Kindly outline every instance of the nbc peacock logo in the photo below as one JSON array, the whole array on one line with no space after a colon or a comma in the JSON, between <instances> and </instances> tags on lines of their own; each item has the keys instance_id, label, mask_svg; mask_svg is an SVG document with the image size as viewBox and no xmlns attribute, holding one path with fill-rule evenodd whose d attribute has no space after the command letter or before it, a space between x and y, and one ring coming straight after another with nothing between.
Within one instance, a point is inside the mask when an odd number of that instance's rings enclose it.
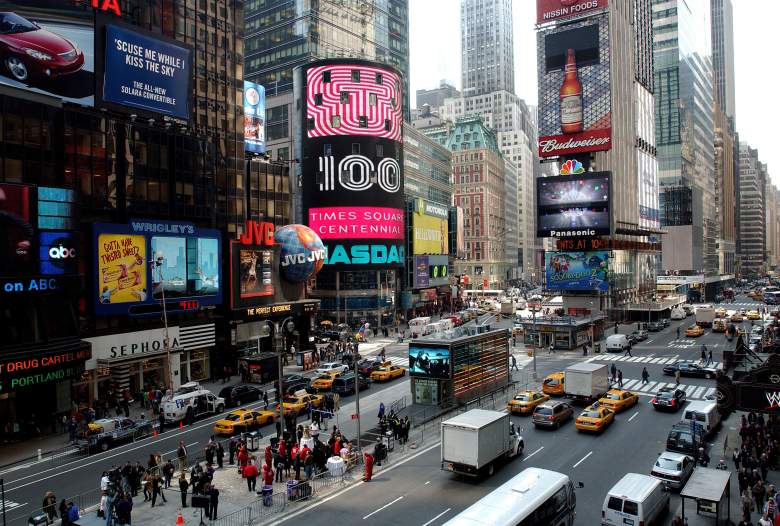
<instances>
[{"instance_id":1,"label":"nbc peacock logo","mask_svg":"<svg viewBox=\"0 0 780 526\"><path fill-rule=\"evenodd\" d=\"M572 160L570 159L563 163L560 171L560 175L572 175L581 174L585 172L582 163L576 160Z\"/></svg>"}]
</instances>

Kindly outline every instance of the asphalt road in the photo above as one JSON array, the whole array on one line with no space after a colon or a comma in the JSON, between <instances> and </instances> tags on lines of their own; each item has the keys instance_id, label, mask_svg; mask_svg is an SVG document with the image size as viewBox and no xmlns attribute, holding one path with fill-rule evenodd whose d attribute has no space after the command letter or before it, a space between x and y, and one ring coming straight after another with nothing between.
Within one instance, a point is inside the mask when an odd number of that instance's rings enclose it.
<instances>
[{"instance_id":1,"label":"asphalt road","mask_svg":"<svg viewBox=\"0 0 780 526\"><path fill-rule=\"evenodd\" d=\"M370 482L353 486L324 501L319 501L285 522L292 525L301 516L314 525L338 524L342 526L372 523L409 526L436 526L442 524L528 466L540 467L566 473L576 482L582 482L585 486L577 491L577 525L598 525L605 493L627 472L649 473L656 458L664 449L669 428L680 419L680 414L656 412L650 404L650 393L641 397L638 405L618 415L614 423L600 435L583 434L577 431L571 421L558 430L536 430L527 417L511 417L520 426L525 443L525 453L499 470L490 478L479 480L464 480L440 469L440 451L437 443L429 446L407 462L382 472ZM579 361L614 362L623 372L625 380L641 378L642 367L647 367L651 382L673 382L673 378L662 374L662 368L668 359L699 359L702 344L713 350L713 358L718 362L727 342L723 334L714 334L709 330L700 338L676 338L676 327L685 328L693 323L693 317L688 317L657 333L650 333L648 340L635 346L632 355L645 361L609 360L619 356L612 355L583 358L580 353L540 354L537 365L540 377ZM702 395L715 385L715 379L682 378L681 384ZM716 463L722 449L722 431L711 440L711 457ZM672 495L672 512L679 509L679 496ZM736 303L751 301L742 297ZM725 304L726 309L741 308Z\"/></svg>"}]
</instances>

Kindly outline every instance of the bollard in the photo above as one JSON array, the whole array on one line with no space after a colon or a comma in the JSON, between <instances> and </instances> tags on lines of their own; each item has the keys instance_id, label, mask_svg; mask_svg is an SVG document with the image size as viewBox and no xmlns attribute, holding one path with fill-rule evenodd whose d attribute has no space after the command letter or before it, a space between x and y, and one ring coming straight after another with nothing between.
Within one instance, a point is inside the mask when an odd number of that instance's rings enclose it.
<instances>
[{"instance_id":1,"label":"bollard","mask_svg":"<svg viewBox=\"0 0 780 526\"><path fill-rule=\"evenodd\" d=\"M37 451L37 456L39 463L42 459L42 452L41 448L38 448Z\"/></svg>"}]
</instances>

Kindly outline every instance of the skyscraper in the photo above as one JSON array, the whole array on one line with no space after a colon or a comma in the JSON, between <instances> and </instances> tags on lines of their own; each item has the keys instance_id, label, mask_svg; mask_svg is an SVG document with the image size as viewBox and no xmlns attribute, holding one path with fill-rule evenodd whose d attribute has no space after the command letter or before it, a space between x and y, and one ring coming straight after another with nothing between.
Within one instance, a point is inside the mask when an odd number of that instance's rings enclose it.
<instances>
[{"instance_id":1,"label":"skyscraper","mask_svg":"<svg viewBox=\"0 0 780 526\"><path fill-rule=\"evenodd\" d=\"M765 210L766 202L765 198L766 184L766 165L759 160L758 151L752 148L745 142L739 142L739 169L740 199L739 203L740 229L738 235L740 239L740 270L742 276L757 276L763 271L766 251L766 215Z\"/></svg>"},{"instance_id":2,"label":"skyscraper","mask_svg":"<svg viewBox=\"0 0 780 526\"><path fill-rule=\"evenodd\" d=\"M465 96L479 95L503 90L514 94L514 66L513 51L512 6L511 0L461 0L461 61L462 91Z\"/></svg>"},{"instance_id":3,"label":"skyscraper","mask_svg":"<svg viewBox=\"0 0 780 526\"><path fill-rule=\"evenodd\" d=\"M728 118L734 121L735 115L735 87L734 54L733 9L731 0L711 0L712 56L715 94L718 104Z\"/></svg>"}]
</instances>

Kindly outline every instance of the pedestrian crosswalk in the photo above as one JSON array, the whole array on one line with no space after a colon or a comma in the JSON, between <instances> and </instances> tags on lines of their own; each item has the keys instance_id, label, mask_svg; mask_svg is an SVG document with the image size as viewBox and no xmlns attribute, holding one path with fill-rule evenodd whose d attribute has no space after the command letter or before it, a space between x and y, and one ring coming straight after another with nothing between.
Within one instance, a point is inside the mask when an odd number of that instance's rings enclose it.
<instances>
[{"instance_id":1,"label":"pedestrian crosswalk","mask_svg":"<svg viewBox=\"0 0 780 526\"><path fill-rule=\"evenodd\" d=\"M623 379L623 384L622 389L626 389L639 395L651 397L656 395L659 390L665 387L671 388L676 386L675 382L651 381L645 383L640 379ZM687 400L703 400L715 394L716 388L712 387L699 385L680 384L676 387L686 392ZM612 387L619 387L615 382Z\"/></svg>"},{"instance_id":2,"label":"pedestrian crosswalk","mask_svg":"<svg viewBox=\"0 0 780 526\"><path fill-rule=\"evenodd\" d=\"M634 356L627 356L619 354L603 355L594 356L586 360L588 362L598 361L609 362L624 362L650 364L667 365L680 360L679 355L671 357ZM719 362L713 362L707 367L719 368L722 364Z\"/></svg>"},{"instance_id":3,"label":"pedestrian crosswalk","mask_svg":"<svg viewBox=\"0 0 780 526\"><path fill-rule=\"evenodd\" d=\"M407 367L409 366L409 358L400 356L386 356L386 361L392 362L392 365Z\"/></svg>"},{"instance_id":4,"label":"pedestrian crosswalk","mask_svg":"<svg viewBox=\"0 0 780 526\"><path fill-rule=\"evenodd\" d=\"M9 511L13 509L21 507L26 505L28 503L18 503L13 501L5 500L4 503L4 511Z\"/></svg>"}]
</instances>

